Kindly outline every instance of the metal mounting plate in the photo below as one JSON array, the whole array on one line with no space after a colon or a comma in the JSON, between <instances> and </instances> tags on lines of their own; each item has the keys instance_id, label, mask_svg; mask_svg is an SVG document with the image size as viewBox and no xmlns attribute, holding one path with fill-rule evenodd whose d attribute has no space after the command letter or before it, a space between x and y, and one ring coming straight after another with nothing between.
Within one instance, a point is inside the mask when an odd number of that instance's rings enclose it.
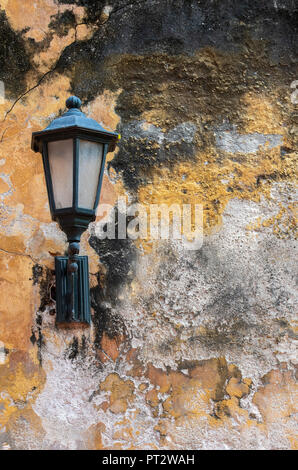
<instances>
[{"instance_id":1,"label":"metal mounting plate","mask_svg":"<svg viewBox=\"0 0 298 470\"><path fill-rule=\"evenodd\" d=\"M77 256L76 261L78 265L78 270L74 280L74 306L75 313L72 318L70 311L71 280L67 271L68 256L60 256L55 258L56 284L56 323L85 323L90 324L91 320L89 286L89 279L88 256Z\"/></svg>"}]
</instances>

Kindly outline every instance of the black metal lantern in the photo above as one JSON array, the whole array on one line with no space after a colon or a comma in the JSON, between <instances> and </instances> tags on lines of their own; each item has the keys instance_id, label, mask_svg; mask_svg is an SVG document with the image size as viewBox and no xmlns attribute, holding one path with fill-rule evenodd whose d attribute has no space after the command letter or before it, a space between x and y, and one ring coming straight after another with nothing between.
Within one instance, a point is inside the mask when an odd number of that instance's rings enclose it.
<instances>
[{"instance_id":1,"label":"black metal lantern","mask_svg":"<svg viewBox=\"0 0 298 470\"><path fill-rule=\"evenodd\" d=\"M114 150L119 134L106 130L94 120L86 117L80 110L81 100L74 96L70 96L66 101L66 105L69 110L60 117L54 120L42 131L32 133L32 150L42 153L45 176L52 219L58 222L61 228L66 234L69 245L68 256L55 258L56 280L56 298L57 322L90 322L89 282L88 273L88 256L78 256L79 250L80 237L91 221L95 220L95 213L99 200L105 164L106 154Z\"/></svg>"}]
</instances>

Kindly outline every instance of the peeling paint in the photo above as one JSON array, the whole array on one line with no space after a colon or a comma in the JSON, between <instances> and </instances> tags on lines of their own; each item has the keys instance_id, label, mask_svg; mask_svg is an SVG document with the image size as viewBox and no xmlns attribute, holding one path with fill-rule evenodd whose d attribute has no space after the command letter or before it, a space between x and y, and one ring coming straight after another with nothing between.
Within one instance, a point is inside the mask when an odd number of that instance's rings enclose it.
<instances>
[{"instance_id":1,"label":"peeling paint","mask_svg":"<svg viewBox=\"0 0 298 470\"><path fill-rule=\"evenodd\" d=\"M218 131L215 133L216 139L216 144L218 148L227 152L233 153L256 153L261 147L268 146L269 150L282 144L282 136L278 135L270 134L260 134L256 133L244 135L245 134L239 134L234 130L232 131Z\"/></svg>"}]
</instances>

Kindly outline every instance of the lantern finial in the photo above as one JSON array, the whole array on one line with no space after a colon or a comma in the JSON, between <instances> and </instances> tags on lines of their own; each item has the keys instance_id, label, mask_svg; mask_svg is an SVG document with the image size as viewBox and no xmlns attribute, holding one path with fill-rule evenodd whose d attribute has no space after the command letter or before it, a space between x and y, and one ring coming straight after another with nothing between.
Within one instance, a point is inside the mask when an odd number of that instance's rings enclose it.
<instances>
[{"instance_id":1,"label":"lantern finial","mask_svg":"<svg viewBox=\"0 0 298 470\"><path fill-rule=\"evenodd\" d=\"M70 96L66 101L66 105L68 109L76 108L79 109L81 107L82 103L80 99L78 97L74 96Z\"/></svg>"}]
</instances>

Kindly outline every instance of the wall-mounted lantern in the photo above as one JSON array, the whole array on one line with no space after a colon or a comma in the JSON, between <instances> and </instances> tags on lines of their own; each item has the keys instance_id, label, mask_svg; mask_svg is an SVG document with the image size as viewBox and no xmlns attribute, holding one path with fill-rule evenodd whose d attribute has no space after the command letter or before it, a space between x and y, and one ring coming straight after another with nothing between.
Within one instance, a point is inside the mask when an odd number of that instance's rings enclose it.
<instances>
[{"instance_id":1,"label":"wall-mounted lantern","mask_svg":"<svg viewBox=\"0 0 298 470\"><path fill-rule=\"evenodd\" d=\"M79 245L81 236L91 221L95 220L96 209L99 201L105 163L106 154L114 150L119 134L106 130L94 120L86 117L80 110L81 100L75 96L71 96L66 100L67 112L60 117L54 120L42 131L32 133L32 146L33 151L42 153L45 176L52 219L57 222L66 235L69 245L67 256L60 256L55 258L56 283L56 321L61 323L77 322L90 323L89 277L88 270L88 256L79 256Z\"/></svg>"}]
</instances>

